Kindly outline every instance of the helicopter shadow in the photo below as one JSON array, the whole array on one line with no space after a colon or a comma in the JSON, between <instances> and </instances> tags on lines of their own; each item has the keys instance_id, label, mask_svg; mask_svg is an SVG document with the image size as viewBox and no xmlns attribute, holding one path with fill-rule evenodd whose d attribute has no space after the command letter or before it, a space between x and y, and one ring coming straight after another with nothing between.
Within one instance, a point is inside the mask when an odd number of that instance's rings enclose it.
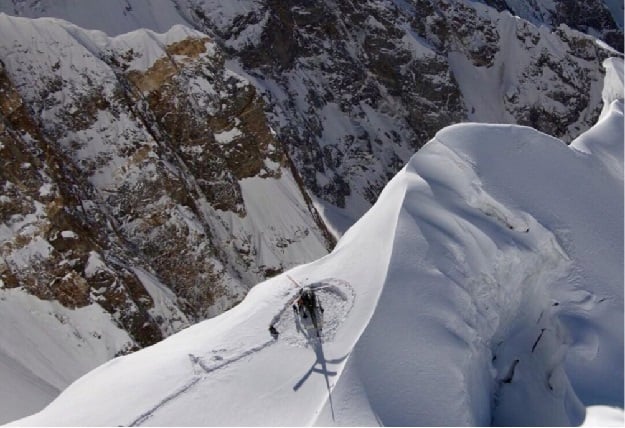
<instances>
[{"instance_id":1,"label":"helicopter shadow","mask_svg":"<svg viewBox=\"0 0 625 428\"><path fill-rule=\"evenodd\" d=\"M317 373L323 375L325 380L326 386L328 393L328 397L333 421L335 417L331 392L330 377L337 375L337 372L328 369L328 364L339 364L346 359L349 354L347 354L339 358L327 360L324 354L323 344L320 338L307 336L314 350L316 359L308 370L297 382L293 387L293 390L297 392L310 377L313 373Z\"/></svg>"}]
</instances>

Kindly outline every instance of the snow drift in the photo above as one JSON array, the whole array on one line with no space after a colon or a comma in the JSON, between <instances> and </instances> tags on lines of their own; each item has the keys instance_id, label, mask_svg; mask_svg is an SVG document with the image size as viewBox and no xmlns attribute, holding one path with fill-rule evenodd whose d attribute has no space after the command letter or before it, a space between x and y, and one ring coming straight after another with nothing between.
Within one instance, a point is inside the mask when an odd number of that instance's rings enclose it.
<instances>
[{"instance_id":1,"label":"snow drift","mask_svg":"<svg viewBox=\"0 0 625 428\"><path fill-rule=\"evenodd\" d=\"M289 307L298 290L285 274L257 285L240 305L218 317L193 326L149 348L109 362L77 380L41 413L13 422L17 425L416 425L558 425L581 424L587 405L623 406L623 60L608 60L604 100L606 107L598 124L570 145L532 129L509 125L462 124L441 130L386 187L375 206L345 234L331 255L287 272L293 279L319 288L319 297L326 307L322 342L306 340L293 318ZM266 330L271 323L279 327L280 337L274 340Z\"/></svg>"}]
</instances>

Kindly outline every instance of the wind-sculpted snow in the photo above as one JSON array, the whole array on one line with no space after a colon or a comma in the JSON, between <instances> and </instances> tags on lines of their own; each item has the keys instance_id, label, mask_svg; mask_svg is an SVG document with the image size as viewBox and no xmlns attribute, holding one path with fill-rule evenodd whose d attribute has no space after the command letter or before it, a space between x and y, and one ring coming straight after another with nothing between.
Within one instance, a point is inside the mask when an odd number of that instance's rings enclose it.
<instances>
[{"instance_id":1,"label":"wind-sculpted snow","mask_svg":"<svg viewBox=\"0 0 625 428\"><path fill-rule=\"evenodd\" d=\"M601 155L585 155L529 128L461 124L442 131L410 161L403 173L408 187L398 222L388 274L377 308L356 348L355 359L360 381L376 415L387 425L556 425L579 424L583 419L583 404L607 404L623 407L623 180L623 127L622 100L605 99L612 106L599 124L581 138L587 148L600 151ZM622 67L621 60L609 65L609 75ZM379 348L395 350L392 361ZM613 172L620 159L620 175Z\"/></svg>"},{"instance_id":2,"label":"wind-sculpted snow","mask_svg":"<svg viewBox=\"0 0 625 428\"><path fill-rule=\"evenodd\" d=\"M399 220L389 273L376 311L356 349L362 380L375 412L386 424L395 425L488 425L567 425L583 421L583 407L577 395L588 405L602 395L612 405L622 405L622 242L622 182L614 180L589 157L583 157L560 142L529 129L499 126L463 125L443 131L411 161L404 173L411 182ZM384 348L407 350L391 364L379 354L379 336L390 330L397 330ZM441 422L441 403L448 403L452 396L455 403ZM417 380L405 374L407 370L417 374ZM594 371L590 379L582 374Z\"/></svg>"},{"instance_id":3,"label":"wind-sculpted snow","mask_svg":"<svg viewBox=\"0 0 625 428\"><path fill-rule=\"evenodd\" d=\"M218 317L193 326L149 348L109 362L75 382L40 414L14 422L18 425L327 425L573 425L583 423L586 405L623 406L623 178L614 172L623 169L623 101L603 94L608 105L599 123L571 146L530 128L508 125L463 124L441 130L384 189L377 203L343 236L332 253L312 263L292 269L287 273L301 284L331 286L317 293L334 325L332 334L303 346L294 346L296 322L286 315L298 289L285 273L254 287L242 303ZM620 76L623 61L606 62L609 76ZM274 340L266 330L272 322L284 332Z\"/></svg>"}]
</instances>

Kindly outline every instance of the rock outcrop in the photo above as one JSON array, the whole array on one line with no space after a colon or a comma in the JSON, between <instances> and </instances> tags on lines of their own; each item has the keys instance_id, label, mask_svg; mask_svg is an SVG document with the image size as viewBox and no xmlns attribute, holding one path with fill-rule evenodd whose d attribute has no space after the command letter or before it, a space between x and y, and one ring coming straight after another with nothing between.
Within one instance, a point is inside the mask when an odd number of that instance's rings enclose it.
<instances>
[{"instance_id":1,"label":"rock outcrop","mask_svg":"<svg viewBox=\"0 0 625 428\"><path fill-rule=\"evenodd\" d=\"M2 96L2 201L2 286L18 287L45 300L55 299L70 309L96 303L106 309L140 346L149 345L196 320L220 313L240 300L250 286L283 269L325 254L334 243L294 176L281 142L273 136L265 118L264 103L254 86L226 67L222 51L205 35L178 26L162 36L143 30L113 38L53 20L28 20L1 16L5 30L0 48ZM288 218L250 218L249 205L266 196L253 193L260 183L275 195L275 210L297 210L301 215ZM146 276L149 272L157 284L174 292L156 295Z\"/></svg>"},{"instance_id":2,"label":"rock outcrop","mask_svg":"<svg viewBox=\"0 0 625 428\"><path fill-rule=\"evenodd\" d=\"M302 175L307 187L318 197L357 218L374 202L387 180L402 167L410 155L444 126L463 121L521 123L570 141L594 123L599 114L602 76L601 61L616 53L598 45L591 37L559 24L565 22L572 26L579 17L562 1L553 12L535 4L541 13L527 9L520 9L531 22L510 15L515 10L504 1L481 4L476 2L415 0L408 2L347 1L335 2L247 2L239 7L226 7L216 2L194 2L189 0L181 3L189 21L214 38L255 80L267 100L270 121ZM617 27L602 5L603 27L608 32ZM553 28L533 25L540 22Z\"/></svg>"}]
</instances>

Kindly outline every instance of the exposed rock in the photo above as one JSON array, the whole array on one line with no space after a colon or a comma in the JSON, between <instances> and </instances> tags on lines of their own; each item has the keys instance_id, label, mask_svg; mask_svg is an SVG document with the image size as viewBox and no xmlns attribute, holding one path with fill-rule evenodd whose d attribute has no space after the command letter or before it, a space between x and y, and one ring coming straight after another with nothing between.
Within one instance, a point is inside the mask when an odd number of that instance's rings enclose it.
<instances>
[{"instance_id":1,"label":"exposed rock","mask_svg":"<svg viewBox=\"0 0 625 428\"><path fill-rule=\"evenodd\" d=\"M509 15L511 8L506 1L487 2L492 8L475 2L414 0L409 2L289 2L257 1L239 9L224 9L215 2L203 3L188 1L191 12L188 17L198 28L215 36L215 40L253 76L265 96L271 124L284 144L308 188L319 198L349 211L356 218L375 200L388 179L402 167L412 153L444 126L465 120L519 123L535 126L540 130L570 141L594 123L600 110L601 61L611 53L597 45L590 37L557 25L563 21L573 25L574 16L538 8L526 17L555 26L553 32ZM456 74L482 76L479 80L460 82ZM465 86L482 86L470 92ZM479 97L491 93L487 101ZM484 106L491 99L496 105ZM475 111L478 102L484 107ZM254 40L249 34L261 35Z\"/></svg>"},{"instance_id":2,"label":"exposed rock","mask_svg":"<svg viewBox=\"0 0 625 428\"><path fill-rule=\"evenodd\" d=\"M4 224L1 273L4 287L20 287L44 300L54 299L70 309L98 303L134 338L137 347L148 345L196 320L219 313L237 303L252 284L293 264L305 261L296 249L295 256L267 264L267 252L283 253L310 241L311 253L321 257L333 241L313 218L314 207L300 194L301 202L279 200L310 213L310 219L293 219L294 230L274 230L275 236L263 243L264 256L257 247L242 255L229 242L254 233L260 220L247 219L246 203L239 181L252 178L273 181L290 180L297 189L280 143L272 135L266 121L263 101L249 82L225 67L225 57L208 37L177 27L165 36L167 43L161 44L148 36L93 40L89 50L84 48L89 33L66 32L64 25L54 21L18 21L37 37L31 39L9 38L0 48L0 56L6 64L0 77L2 125L3 192L0 207ZM41 60L31 46L39 46L50 40L51 57ZM156 295L150 282L159 283L175 292L170 296Z\"/></svg>"},{"instance_id":3,"label":"exposed rock","mask_svg":"<svg viewBox=\"0 0 625 428\"><path fill-rule=\"evenodd\" d=\"M599 113L603 58L616 54L569 27L604 35L621 34L602 3L553 2L553 8L535 2L423 0L399 1L284 2L267 0L227 7L215 1L174 0L178 12L199 31L177 26L162 35L143 30L111 38L52 20L30 21L1 16L6 28L0 48L2 67L0 100L3 166L0 211L4 225L0 273L5 287L21 287L42 298L57 300L72 308L97 302L133 335L138 345L149 344L195 320L219 313L239 301L250 286L289 267L324 254L336 241L314 206L319 203L339 207L352 220L368 210L385 185L419 147L447 124L470 120L526 124L569 141L593 124ZM278 209L292 213L286 218L265 219L255 199L267 188L284 196ZM157 306L153 281L174 292L162 307ZM31 6L33 12L46 13L46 2ZM8 29L27 26L28 38ZM16 2L15 13L30 10L24 2ZM26 252L29 258L22 266L15 260ZM599 14L583 19L594 6Z\"/></svg>"},{"instance_id":4,"label":"exposed rock","mask_svg":"<svg viewBox=\"0 0 625 428\"><path fill-rule=\"evenodd\" d=\"M55 150L51 141L46 139L38 125L31 117L20 95L11 82L4 68L0 68L0 92L4 101L0 105L0 117L3 127L0 137L0 146L2 195L0 199L0 217L2 221L2 244L0 248L0 277L5 287L14 288L19 287L44 300L55 299L68 308L82 307L92 302L95 291L104 287L107 293L117 293L114 299L109 295L104 304L141 347L150 344L163 338L159 325L148 312L153 305L148 294L142 286L134 293L128 293L129 284L137 282L137 278L122 267L107 270L107 277L101 276L98 281L92 281L84 271L91 251L113 252L118 258L125 253L112 230L108 227L102 215L95 215L82 204L92 190L88 184L80 181L81 174L73 168L72 162Z\"/></svg>"}]
</instances>

